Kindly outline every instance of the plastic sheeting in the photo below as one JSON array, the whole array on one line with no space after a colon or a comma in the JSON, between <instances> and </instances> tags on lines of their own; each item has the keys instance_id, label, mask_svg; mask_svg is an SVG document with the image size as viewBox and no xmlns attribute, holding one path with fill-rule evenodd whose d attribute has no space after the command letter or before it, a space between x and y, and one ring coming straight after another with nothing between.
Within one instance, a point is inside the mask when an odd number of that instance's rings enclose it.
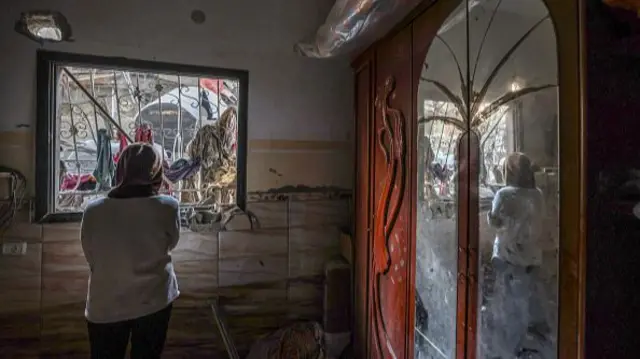
<instances>
[{"instance_id":1,"label":"plastic sheeting","mask_svg":"<svg viewBox=\"0 0 640 359\"><path fill-rule=\"evenodd\" d=\"M304 56L318 58L328 58L347 53L356 49L367 45L388 30L398 20L410 12L422 0L337 0L323 25L318 29L314 38L309 41L296 44L295 50Z\"/></svg>"},{"instance_id":2,"label":"plastic sheeting","mask_svg":"<svg viewBox=\"0 0 640 359\"><path fill-rule=\"evenodd\" d=\"M295 45L295 50L304 56L316 58L329 58L348 53L367 46L381 36L419 4L423 1L435 2L435 0L337 0L324 23L317 31L314 38L308 41L301 42ZM464 20L465 16L464 10L452 16L440 29L440 33L445 32L456 24ZM480 4L483 0L469 0L469 10Z\"/></svg>"}]
</instances>

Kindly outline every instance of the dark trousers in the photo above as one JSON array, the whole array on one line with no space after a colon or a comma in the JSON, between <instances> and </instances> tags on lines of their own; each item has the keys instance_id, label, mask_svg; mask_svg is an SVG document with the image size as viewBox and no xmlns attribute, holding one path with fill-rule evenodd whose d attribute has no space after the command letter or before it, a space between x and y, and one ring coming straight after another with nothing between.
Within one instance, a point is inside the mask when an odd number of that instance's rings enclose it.
<instances>
[{"instance_id":1,"label":"dark trousers","mask_svg":"<svg viewBox=\"0 0 640 359\"><path fill-rule=\"evenodd\" d=\"M164 309L146 316L126 321L110 323L96 323L88 322L88 330L91 349L91 359L124 359L128 343L131 339L131 351L130 355L131 359L160 359L166 339L166 335L172 308L172 304Z\"/></svg>"}]
</instances>

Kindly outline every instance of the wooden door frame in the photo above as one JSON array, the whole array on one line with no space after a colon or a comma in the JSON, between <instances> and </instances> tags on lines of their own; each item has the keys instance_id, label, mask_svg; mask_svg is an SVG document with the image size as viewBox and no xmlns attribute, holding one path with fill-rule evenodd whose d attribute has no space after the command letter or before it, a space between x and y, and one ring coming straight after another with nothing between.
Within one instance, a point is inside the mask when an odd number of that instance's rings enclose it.
<instances>
[{"instance_id":1,"label":"wooden door frame","mask_svg":"<svg viewBox=\"0 0 640 359\"><path fill-rule=\"evenodd\" d=\"M586 135L584 109L584 6L584 1L542 0L548 8L555 31L557 46L559 92L558 96L559 116L559 159L561 172L560 181L560 233L558 358L583 358L585 317L586 257L585 211L586 207L585 190L586 186L585 173L586 159L584 147ZM413 96L411 100L413 110L411 115L406 114L412 121L410 136L415 136L417 124L416 114L417 83L415 75L426 57L429 45L417 43L420 31L426 31L418 24L423 18L423 26L437 28L429 31L437 31L441 24L435 19L442 17L442 12L449 8L453 11L458 0L426 0L381 41L387 40L408 26L412 27L413 76L412 80ZM354 327L356 352L364 354L363 358L368 357L370 323L365 318L357 317ZM360 69L370 65L371 98L375 98L375 51L379 41L355 59L353 68ZM406 352L409 359L414 357L414 345L415 305L408 305ZM362 263L362 259L370 262L369 247L371 236L368 225L356 221L356 232L365 230L366 244L358 249L368 251L356 265L366 266L366 272L371 271L370 263ZM415 298L415 256L411 256L409 280L411 284L407 298ZM413 209L410 221L410 252L415 253L416 213ZM416 182L410 181L410 208L415 208ZM358 139L368 138L368 154L364 158L358 157L357 161L369 161L371 148L370 132L364 137L356 133ZM372 189L368 188L361 195L368 194L367 208L363 209L370 218ZM356 298L356 305L369 308L371 302L366 298ZM410 166L410 178L416 178L417 167L414 159ZM409 153L416 153L416 141L410 141ZM368 287L369 277L356 279L356 284L361 281ZM372 100L369 111L375 111Z\"/></svg>"},{"instance_id":2,"label":"wooden door frame","mask_svg":"<svg viewBox=\"0 0 640 359\"><path fill-rule=\"evenodd\" d=\"M373 176L372 152L374 116L375 76L375 57L372 50L362 55L355 67L354 96L356 121L355 128L355 148L356 168L354 188L355 219L354 230L354 304L353 345L355 358L369 358L370 338L370 307L369 288L371 268L371 240L373 187L370 180ZM363 88L359 87L360 75L365 83ZM365 92L364 97L360 91Z\"/></svg>"},{"instance_id":3,"label":"wooden door frame","mask_svg":"<svg viewBox=\"0 0 640 359\"><path fill-rule=\"evenodd\" d=\"M466 191L457 200L457 245L458 249L457 268L457 285L455 359L466 359L467 338L469 329L475 330L474 326L468 324L466 319L469 315L468 296L476 294L469 287L469 272L472 268L472 263L468 262L469 246L472 242L467 234L469 228L472 228L469 220L471 216L469 212L472 208ZM420 83L419 79L423 71L423 65L436 34L448 17L464 0L442 0L436 2L419 16L412 21L412 95L411 134L416 137L418 130L418 123L417 100ZM417 244L417 210L417 164L415 160L411 169L411 178L414 178L410 206L414 209L411 218L410 230L412 235L411 250L410 275L408 279L412 284L409 295L412 299L415 295L416 261L415 251ZM412 344L409 353L409 358L414 358L415 324L415 304L409 306L409 319L408 338ZM458 177L459 183L464 183L471 179L468 175L472 172L468 166ZM471 150L464 143L462 139L459 143L464 150ZM411 153L417 153L417 147L411 147ZM455 153L461 153L460 149Z\"/></svg>"},{"instance_id":4,"label":"wooden door frame","mask_svg":"<svg viewBox=\"0 0 640 359\"><path fill-rule=\"evenodd\" d=\"M586 201L584 194L586 184L585 177L585 158L583 146L586 132L584 127L583 100L584 74L582 29L583 23L583 1L577 2L557 0L542 0L548 8L554 28L556 39L559 92L558 97L559 121L560 203L560 214L559 297L558 358L584 358L584 304L586 267L584 217ZM414 100L417 99L419 78L423 62L427 55L430 44L420 44L421 33L430 42L433 36L450 12L454 11L461 0L440 0L412 21L413 31ZM470 245L460 247L461 253L467 251L474 260L468 262L470 267L477 265L477 251L471 238ZM475 325L458 320L458 332L466 327L469 338L473 338L477 335ZM477 281L477 268L469 268L466 281ZM417 112L413 112L414 133L417 122ZM463 337L459 332L456 345L462 344ZM472 308L467 313L467 317L477 315ZM463 293L469 300L473 300L472 293ZM414 234L416 217L414 212L412 225ZM415 257L410 264L415 271ZM466 344L476 346L474 339ZM465 357L473 358L473 350ZM415 308L410 306L412 318ZM458 314L464 313L459 306Z\"/></svg>"}]
</instances>

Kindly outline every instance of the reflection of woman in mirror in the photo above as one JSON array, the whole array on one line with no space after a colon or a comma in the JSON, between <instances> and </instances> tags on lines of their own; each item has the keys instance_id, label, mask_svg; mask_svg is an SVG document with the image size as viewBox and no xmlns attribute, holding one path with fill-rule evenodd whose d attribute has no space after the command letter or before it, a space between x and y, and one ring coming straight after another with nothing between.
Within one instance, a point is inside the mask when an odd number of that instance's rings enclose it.
<instances>
[{"instance_id":1,"label":"reflection of woman in mirror","mask_svg":"<svg viewBox=\"0 0 640 359\"><path fill-rule=\"evenodd\" d=\"M540 328L548 327L544 316L542 288L538 275L542 260L542 251L544 208L543 194L535 185L534 169L531 160L523 153L513 153L507 156L504 166L505 187L496 192L488 218L489 223L496 231L492 257L492 267L495 277L494 289L489 298L489 312L485 314L490 317L491 325L483 341L487 344L488 358L528 358L525 353L537 352L541 347L530 341L531 334L545 339L545 330Z\"/></svg>"}]
</instances>

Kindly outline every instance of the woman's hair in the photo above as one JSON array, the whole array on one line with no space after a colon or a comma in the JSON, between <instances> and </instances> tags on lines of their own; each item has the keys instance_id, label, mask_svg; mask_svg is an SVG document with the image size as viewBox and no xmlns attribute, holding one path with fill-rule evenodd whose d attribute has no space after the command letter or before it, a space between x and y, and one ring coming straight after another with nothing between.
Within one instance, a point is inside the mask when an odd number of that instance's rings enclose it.
<instances>
[{"instance_id":1,"label":"woman's hair","mask_svg":"<svg viewBox=\"0 0 640 359\"><path fill-rule=\"evenodd\" d=\"M519 152L515 152L508 155L504 163L504 171L505 185L510 186L524 188L535 188L535 183L534 166L528 156Z\"/></svg>"},{"instance_id":2,"label":"woman's hair","mask_svg":"<svg viewBox=\"0 0 640 359\"><path fill-rule=\"evenodd\" d=\"M116 187L110 191L109 197L119 198L149 196L157 194L163 182L163 170L162 159L160 155L153 146L147 143L138 142L128 145L121 154L118 160L115 175L115 179Z\"/></svg>"}]
</instances>

